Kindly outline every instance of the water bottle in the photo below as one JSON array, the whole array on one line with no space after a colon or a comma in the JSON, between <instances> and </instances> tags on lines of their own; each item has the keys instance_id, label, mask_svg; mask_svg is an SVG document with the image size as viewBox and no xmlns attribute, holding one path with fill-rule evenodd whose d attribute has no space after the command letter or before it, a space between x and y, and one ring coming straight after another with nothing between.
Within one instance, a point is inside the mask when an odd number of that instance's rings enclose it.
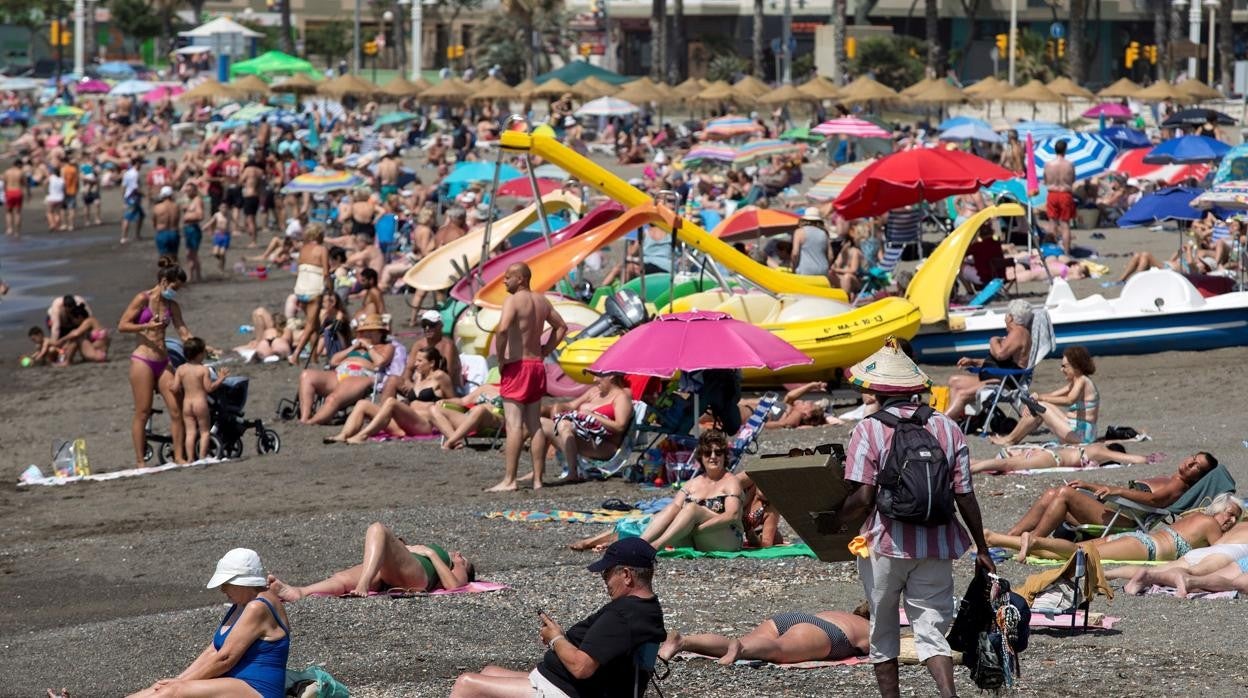
<instances>
[{"instance_id":1,"label":"water bottle","mask_svg":"<svg viewBox=\"0 0 1248 698\"><path fill-rule=\"evenodd\" d=\"M254 331L254 327L250 325L244 324L239 326L238 331L239 334L250 334Z\"/></svg>"},{"instance_id":2,"label":"water bottle","mask_svg":"<svg viewBox=\"0 0 1248 698\"><path fill-rule=\"evenodd\" d=\"M72 451L72 443L67 441L59 443L55 451L53 463L53 474L58 477L71 477L74 473L74 459Z\"/></svg>"},{"instance_id":3,"label":"water bottle","mask_svg":"<svg viewBox=\"0 0 1248 698\"><path fill-rule=\"evenodd\" d=\"M79 438L73 442L72 449L73 466L74 474L79 477L90 475L90 470L85 439Z\"/></svg>"}]
</instances>

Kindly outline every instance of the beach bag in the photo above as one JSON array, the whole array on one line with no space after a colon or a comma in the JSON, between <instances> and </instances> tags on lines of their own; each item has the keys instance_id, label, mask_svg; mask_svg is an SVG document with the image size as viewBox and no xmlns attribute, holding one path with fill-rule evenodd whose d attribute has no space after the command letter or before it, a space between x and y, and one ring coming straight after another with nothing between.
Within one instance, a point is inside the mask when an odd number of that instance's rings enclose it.
<instances>
[{"instance_id":1,"label":"beach bag","mask_svg":"<svg viewBox=\"0 0 1248 698\"><path fill-rule=\"evenodd\" d=\"M296 698L349 698L349 691L347 687L335 679L329 672L318 666L310 666L305 669L296 671L291 669L286 672L286 695Z\"/></svg>"},{"instance_id":2,"label":"beach bag","mask_svg":"<svg viewBox=\"0 0 1248 698\"><path fill-rule=\"evenodd\" d=\"M976 660L971 668L971 679L980 690L998 690L1006 684L1006 675L1003 663L1003 653L1001 647L1001 634L994 630L979 633L976 649Z\"/></svg>"},{"instance_id":3,"label":"beach bag","mask_svg":"<svg viewBox=\"0 0 1248 698\"><path fill-rule=\"evenodd\" d=\"M934 412L929 405L921 405L910 417L900 417L886 410L880 410L869 416L894 429L893 437L882 467L876 478L877 491L876 506L880 514L896 521L925 526L937 526L949 523L954 515L954 501L950 463L939 441L923 427Z\"/></svg>"}]
</instances>

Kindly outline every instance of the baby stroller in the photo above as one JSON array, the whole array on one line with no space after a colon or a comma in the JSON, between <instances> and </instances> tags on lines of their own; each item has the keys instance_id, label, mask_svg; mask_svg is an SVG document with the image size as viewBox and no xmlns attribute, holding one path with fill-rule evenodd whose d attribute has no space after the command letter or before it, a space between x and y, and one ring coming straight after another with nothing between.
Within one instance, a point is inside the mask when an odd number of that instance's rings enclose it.
<instances>
[{"instance_id":1,"label":"baby stroller","mask_svg":"<svg viewBox=\"0 0 1248 698\"><path fill-rule=\"evenodd\" d=\"M209 402L212 437L215 441L210 448L214 456L233 459L241 457L244 449L243 437L248 430L254 430L256 434L256 450L259 455L277 453L282 445L277 431L265 427L261 419L245 420L245 412L250 378L242 376L229 376L210 396Z\"/></svg>"}]
</instances>

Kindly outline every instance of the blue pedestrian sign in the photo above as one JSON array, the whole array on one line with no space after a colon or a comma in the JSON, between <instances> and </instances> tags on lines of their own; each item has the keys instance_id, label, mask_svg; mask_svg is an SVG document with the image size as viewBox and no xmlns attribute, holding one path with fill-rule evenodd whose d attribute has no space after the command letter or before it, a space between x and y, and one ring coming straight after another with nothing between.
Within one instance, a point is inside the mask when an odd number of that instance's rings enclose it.
<instances>
[{"instance_id":1,"label":"blue pedestrian sign","mask_svg":"<svg viewBox=\"0 0 1248 698\"><path fill-rule=\"evenodd\" d=\"M1066 29L1065 25L1059 22L1055 22L1050 25L1049 31L1051 39L1064 39L1066 36Z\"/></svg>"},{"instance_id":2,"label":"blue pedestrian sign","mask_svg":"<svg viewBox=\"0 0 1248 698\"><path fill-rule=\"evenodd\" d=\"M770 43L773 54L779 55L782 51L782 44L780 38L773 38ZM796 53L797 41L795 37L790 37L789 42L789 55L792 55Z\"/></svg>"}]
</instances>

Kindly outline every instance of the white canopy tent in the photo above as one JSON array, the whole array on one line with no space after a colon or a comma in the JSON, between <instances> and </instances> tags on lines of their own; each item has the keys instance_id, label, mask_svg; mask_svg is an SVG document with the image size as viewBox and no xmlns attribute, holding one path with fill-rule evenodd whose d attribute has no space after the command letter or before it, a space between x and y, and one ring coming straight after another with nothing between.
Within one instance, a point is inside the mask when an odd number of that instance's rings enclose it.
<instances>
[{"instance_id":1,"label":"white canopy tent","mask_svg":"<svg viewBox=\"0 0 1248 698\"><path fill-rule=\"evenodd\" d=\"M190 39L194 47L207 47L218 55L243 56L249 54L247 40L261 38L265 35L250 29L227 17L219 17L193 29L179 33L180 36Z\"/></svg>"}]
</instances>

